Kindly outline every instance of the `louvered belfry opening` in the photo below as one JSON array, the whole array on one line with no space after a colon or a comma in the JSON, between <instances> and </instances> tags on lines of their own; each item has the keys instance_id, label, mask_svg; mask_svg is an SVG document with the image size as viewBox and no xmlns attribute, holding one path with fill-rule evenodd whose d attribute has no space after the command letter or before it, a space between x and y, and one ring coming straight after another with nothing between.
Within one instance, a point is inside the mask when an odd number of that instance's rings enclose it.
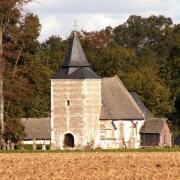
<instances>
[{"instance_id":1,"label":"louvered belfry opening","mask_svg":"<svg viewBox=\"0 0 180 180\"><path fill-rule=\"evenodd\" d=\"M65 133L64 140L64 147L72 147L73 149L74 145L74 136L72 134L68 133L66 135Z\"/></svg>"}]
</instances>

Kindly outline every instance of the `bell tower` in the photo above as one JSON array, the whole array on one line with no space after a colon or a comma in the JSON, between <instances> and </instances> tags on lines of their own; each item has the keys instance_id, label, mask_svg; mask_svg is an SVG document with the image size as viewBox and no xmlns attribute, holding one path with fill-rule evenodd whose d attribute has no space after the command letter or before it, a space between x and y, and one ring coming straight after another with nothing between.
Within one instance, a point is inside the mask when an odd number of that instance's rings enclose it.
<instances>
[{"instance_id":1,"label":"bell tower","mask_svg":"<svg viewBox=\"0 0 180 180\"><path fill-rule=\"evenodd\" d=\"M62 149L67 147L76 148L82 148L89 144L90 144L94 147L98 147L100 140L100 123L99 119L101 108L101 78L92 70L90 65L83 50L77 34L75 29L75 32L73 36L65 59L63 65L60 69L51 80L51 142L53 147Z\"/></svg>"}]
</instances>

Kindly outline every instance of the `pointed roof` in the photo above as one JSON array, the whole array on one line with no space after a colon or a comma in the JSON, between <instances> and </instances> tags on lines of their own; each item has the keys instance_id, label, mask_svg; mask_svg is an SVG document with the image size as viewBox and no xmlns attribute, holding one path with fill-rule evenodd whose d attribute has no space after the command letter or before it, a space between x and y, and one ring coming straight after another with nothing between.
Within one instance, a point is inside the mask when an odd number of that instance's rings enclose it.
<instances>
[{"instance_id":1,"label":"pointed roof","mask_svg":"<svg viewBox=\"0 0 180 180\"><path fill-rule=\"evenodd\" d=\"M64 62L61 69L56 73L53 79L100 79L100 77L92 70L90 65L87 59L82 47L79 39L76 32L75 32L72 39Z\"/></svg>"},{"instance_id":2,"label":"pointed roof","mask_svg":"<svg viewBox=\"0 0 180 180\"><path fill-rule=\"evenodd\" d=\"M73 36L73 40L72 40L66 57L64 62L63 67L90 67L90 65L87 60L86 56L83 50L80 42L78 37L75 32Z\"/></svg>"}]
</instances>

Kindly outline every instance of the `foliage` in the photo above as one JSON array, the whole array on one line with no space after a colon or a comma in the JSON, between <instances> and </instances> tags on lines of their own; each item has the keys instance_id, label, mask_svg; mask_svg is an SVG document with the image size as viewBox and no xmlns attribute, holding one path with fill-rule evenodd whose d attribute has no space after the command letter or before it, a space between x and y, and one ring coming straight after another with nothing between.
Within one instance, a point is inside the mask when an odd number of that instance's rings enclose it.
<instances>
[{"instance_id":1,"label":"foliage","mask_svg":"<svg viewBox=\"0 0 180 180\"><path fill-rule=\"evenodd\" d=\"M138 16L131 16L124 25L121 25L114 29L110 27L100 31L90 32L83 32L79 34L82 44L89 61L96 72L103 77L117 75L121 78L129 90L135 91L138 93L145 104L156 116L169 116L173 110L174 96L172 88L173 74L175 75L172 70L175 67L170 60L170 51L174 52L172 48L173 46L173 32L175 31L177 37L178 27L174 31L173 24L170 18L152 16L148 18L142 18ZM52 36L42 44L42 50L44 53L47 60L48 67L54 72L56 72L62 64L65 54L68 40L64 42L60 37ZM165 51L161 52L162 48ZM147 31L147 24L149 28Z\"/></svg>"},{"instance_id":2,"label":"foliage","mask_svg":"<svg viewBox=\"0 0 180 180\"><path fill-rule=\"evenodd\" d=\"M179 24L174 25L171 19L163 16L151 16L147 18L143 18L140 16L135 16L133 15L123 24L116 27L113 31L113 40L118 46L132 49L136 55L136 65L131 72L129 72L124 80L129 89L132 89L138 92L138 93L145 104L156 116L164 116L169 117L173 124L173 128L177 130L180 129L180 125L179 124L180 120L178 116L180 108L177 108L178 97L180 81L180 53L180 28Z\"/></svg>"},{"instance_id":3,"label":"foliage","mask_svg":"<svg viewBox=\"0 0 180 180\"><path fill-rule=\"evenodd\" d=\"M41 44L41 50L44 54L44 63L51 71L52 69L52 73L51 75L57 71L58 71L61 66L62 66L67 49L67 42L63 40L58 36L50 36L46 41Z\"/></svg>"},{"instance_id":4,"label":"foliage","mask_svg":"<svg viewBox=\"0 0 180 180\"><path fill-rule=\"evenodd\" d=\"M114 28L108 27L99 31L87 32L83 31L78 33L88 59L94 70L102 77L118 75L129 91L136 91L142 100L155 116L160 116L167 117L171 120L174 131L180 132L180 109L179 105L180 99L180 39L180 24L174 25L172 20L163 16L151 16L147 18L133 15L129 17L125 23ZM26 14L22 19L21 9L15 7L10 10L15 14L10 20L3 37L3 53L5 60L5 76L4 83L5 105L5 112L6 118L37 117L46 117L50 115L50 80L55 72L61 67L66 53L70 37L64 40L58 36L52 36L47 39L43 43L39 43L37 39L39 35L41 26L38 17L30 13Z\"/></svg>"},{"instance_id":5,"label":"foliage","mask_svg":"<svg viewBox=\"0 0 180 180\"><path fill-rule=\"evenodd\" d=\"M8 1L0 0L0 31L2 34L2 42L3 52L0 56L1 58L0 63L3 63L3 68L0 73L2 74L0 81L4 80L3 81L4 85L3 88L4 104L5 125L6 123L5 132L5 139L9 138L16 142L20 138L23 130L21 124L18 119L21 117L26 117L27 102L29 101L29 94L33 86L29 79L29 75L30 71L29 64L36 59L39 43L37 39L39 35L40 29L40 25L38 17L30 13L23 15L22 10L23 6L32 0L12 0Z\"/></svg>"},{"instance_id":6,"label":"foliage","mask_svg":"<svg viewBox=\"0 0 180 180\"><path fill-rule=\"evenodd\" d=\"M24 128L22 123L20 119L11 119L13 118L9 119L6 122L4 137L5 142L6 141L10 140L11 142L15 142L15 143L22 139L23 139L24 135L25 135L24 132Z\"/></svg>"}]
</instances>

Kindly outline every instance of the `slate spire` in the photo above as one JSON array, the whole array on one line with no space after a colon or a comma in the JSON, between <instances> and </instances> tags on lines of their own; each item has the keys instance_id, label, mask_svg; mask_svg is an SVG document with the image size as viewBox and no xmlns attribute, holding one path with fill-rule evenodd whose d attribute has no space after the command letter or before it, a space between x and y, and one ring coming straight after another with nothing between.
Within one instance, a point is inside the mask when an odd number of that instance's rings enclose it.
<instances>
[{"instance_id":1,"label":"slate spire","mask_svg":"<svg viewBox=\"0 0 180 180\"><path fill-rule=\"evenodd\" d=\"M73 37L70 44L65 60L61 68L55 75L53 79L100 79L100 77L92 70L90 65L84 52L79 39L76 31L74 31Z\"/></svg>"},{"instance_id":2,"label":"slate spire","mask_svg":"<svg viewBox=\"0 0 180 180\"><path fill-rule=\"evenodd\" d=\"M77 35L76 31L75 31L73 36L73 40L72 40L67 54L64 62L63 67L90 67L90 65L87 60L86 56L82 48L81 44Z\"/></svg>"}]
</instances>

